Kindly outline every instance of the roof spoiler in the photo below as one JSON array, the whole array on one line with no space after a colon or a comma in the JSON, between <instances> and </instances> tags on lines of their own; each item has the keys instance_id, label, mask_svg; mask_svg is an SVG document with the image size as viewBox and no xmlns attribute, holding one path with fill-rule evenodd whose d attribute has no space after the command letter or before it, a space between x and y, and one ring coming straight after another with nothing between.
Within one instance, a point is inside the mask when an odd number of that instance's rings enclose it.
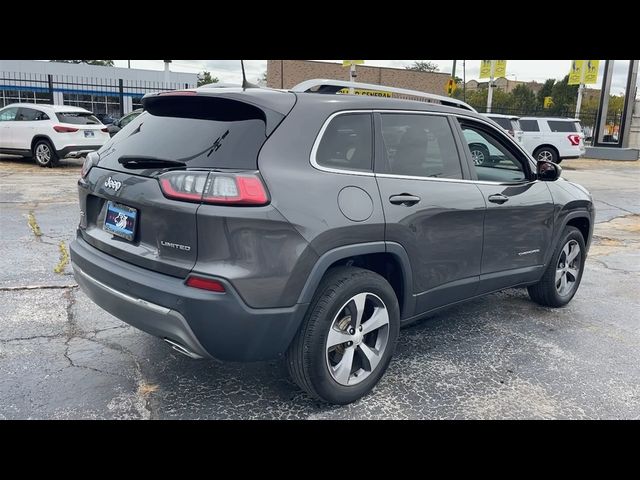
<instances>
[{"instance_id":1,"label":"roof spoiler","mask_svg":"<svg viewBox=\"0 0 640 480\"><path fill-rule=\"evenodd\" d=\"M428 102L435 103L467 110L478 113L475 109L467 103L457 99L419 91L387 86L382 85L327 79L312 79L300 83L289 90L295 92L328 93L334 93L343 88L350 88L389 92L393 94L415 97L419 99L424 99Z\"/></svg>"}]
</instances>

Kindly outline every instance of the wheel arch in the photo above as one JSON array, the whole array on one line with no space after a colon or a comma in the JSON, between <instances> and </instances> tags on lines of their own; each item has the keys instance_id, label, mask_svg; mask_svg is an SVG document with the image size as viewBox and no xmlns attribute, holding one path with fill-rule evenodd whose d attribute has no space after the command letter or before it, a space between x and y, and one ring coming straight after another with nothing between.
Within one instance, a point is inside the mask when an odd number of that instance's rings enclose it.
<instances>
[{"instance_id":1,"label":"wheel arch","mask_svg":"<svg viewBox=\"0 0 640 480\"><path fill-rule=\"evenodd\" d=\"M43 134L36 134L32 139L30 146L30 149L33 154L33 149L35 145L35 143L39 140L46 140L49 142L55 152L56 147L52 139L47 135Z\"/></svg>"},{"instance_id":2,"label":"wheel arch","mask_svg":"<svg viewBox=\"0 0 640 480\"><path fill-rule=\"evenodd\" d=\"M567 212L556 230L552 244L553 248L550 248L545 259L545 265L547 265L560 238L563 232L567 226L572 226L578 228L582 234L588 252L591 240L594 224L593 219L588 210L584 209Z\"/></svg>"},{"instance_id":3,"label":"wheel arch","mask_svg":"<svg viewBox=\"0 0 640 480\"><path fill-rule=\"evenodd\" d=\"M407 253L401 245L394 242L386 242L380 241L342 246L325 252L317 261L307 279L298 299L298 303L310 303L322 279L329 269L341 265L353 265L373 271L384 277L391 285L396 293L400 309L401 318L408 318L414 314L414 303L411 268Z\"/></svg>"},{"instance_id":4,"label":"wheel arch","mask_svg":"<svg viewBox=\"0 0 640 480\"><path fill-rule=\"evenodd\" d=\"M557 155L557 159L560 159L559 151L557 147L551 144L549 144L545 143L545 144L540 145L535 148L532 154L533 157L534 155L534 160L538 160L535 157L536 152L541 149L546 148L553 150L556 154Z\"/></svg>"}]
</instances>

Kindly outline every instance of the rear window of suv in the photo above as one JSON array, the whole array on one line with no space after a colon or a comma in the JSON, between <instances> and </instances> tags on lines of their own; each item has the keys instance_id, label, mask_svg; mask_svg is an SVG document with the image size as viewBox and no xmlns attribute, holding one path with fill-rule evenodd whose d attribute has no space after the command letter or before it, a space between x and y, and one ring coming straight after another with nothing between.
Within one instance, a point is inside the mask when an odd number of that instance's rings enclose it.
<instances>
[{"instance_id":1,"label":"rear window of suv","mask_svg":"<svg viewBox=\"0 0 640 480\"><path fill-rule=\"evenodd\" d=\"M497 123L501 127L506 130L508 130L512 129L511 120L507 118L501 117L489 117L489 118Z\"/></svg>"},{"instance_id":2,"label":"rear window of suv","mask_svg":"<svg viewBox=\"0 0 640 480\"><path fill-rule=\"evenodd\" d=\"M574 121L559 121L549 120L548 123L549 127L552 132L567 132L571 133L572 132L576 133L581 131L580 124Z\"/></svg>"},{"instance_id":3,"label":"rear window of suv","mask_svg":"<svg viewBox=\"0 0 640 480\"><path fill-rule=\"evenodd\" d=\"M265 114L261 109L243 102L217 98L193 99L168 98L163 100L157 100L151 111L143 112L129 123L99 150L101 158L99 166L122 171L130 171L117 161L122 157L166 160L184 163L189 168L226 168L256 170L258 154L267 137L266 132Z\"/></svg>"},{"instance_id":4,"label":"rear window of suv","mask_svg":"<svg viewBox=\"0 0 640 480\"><path fill-rule=\"evenodd\" d=\"M101 123L94 115L88 112L56 112L56 116L61 123L75 124L80 125L97 125Z\"/></svg>"},{"instance_id":5,"label":"rear window of suv","mask_svg":"<svg viewBox=\"0 0 640 480\"><path fill-rule=\"evenodd\" d=\"M536 120L528 120L520 119L519 123L522 130L526 132L536 132L540 131L539 128L538 121Z\"/></svg>"}]
</instances>

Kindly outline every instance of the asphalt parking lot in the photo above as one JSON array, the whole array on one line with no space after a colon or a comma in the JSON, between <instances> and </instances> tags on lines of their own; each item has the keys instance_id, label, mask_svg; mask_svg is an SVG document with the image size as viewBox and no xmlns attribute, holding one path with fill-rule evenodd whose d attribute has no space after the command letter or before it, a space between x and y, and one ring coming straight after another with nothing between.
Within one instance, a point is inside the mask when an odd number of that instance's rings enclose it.
<instances>
[{"instance_id":1,"label":"asphalt parking lot","mask_svg":"<svg viewBox=\"0 0 640 480\"><path fill-rule=\"evenodd\" d=\"M0 155L0 237L4 253L0 257L0 418L82 419L340 419L615 418L640 419L640 166L640 162L615 162L591 160L564 161L564 176L589 188L595 197L598 223L581 286L574 300L565 309L548 309L530 302L525 289L505 291L446 310L401 331L398 348L389 370L372 394L354 404L343 407L329 406L313 401L288 380L281 361L247 364L233 364L191 360L169 349L163 341L131 328L95 306L76 286L66 253L79 217L75 187L82 160L65 160L59 169L43 169L26 160Z\"/></svg>"}]
</instances>

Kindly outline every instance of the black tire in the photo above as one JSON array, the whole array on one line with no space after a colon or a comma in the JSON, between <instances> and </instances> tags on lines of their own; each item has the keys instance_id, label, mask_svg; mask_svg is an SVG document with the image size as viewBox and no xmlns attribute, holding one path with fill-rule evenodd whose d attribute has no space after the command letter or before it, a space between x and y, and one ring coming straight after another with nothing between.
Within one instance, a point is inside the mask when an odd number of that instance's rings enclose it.
<instances>
[{"instance_id":1,"label":"black tire","mask_svg":"<svg viewBox=\"0 0 640 480\"><path fill-rule=\"evenodd\" d=\"M469 144L469 146L472 157L474 164L479 166L486 165L492 165L491 161L489 149L485 145L476 143Z\"/></svg>"},{"instance_id":2,"label":"black tire","mask_svg":"<svg viewBox=\"0 0 640 480\"><path fill-rule=\"evenodd\" d=\"M383 277L372 271L354 267L336 267L327 272L319 286L302 324L286 354L286 361L289 373L298 386L316 399L335 404L349 404L361 398L372 390L386 371L394 352L399 330L399 311L398 300L392 287ZM340 384L329 370L329 353L327 353L327 342L330 332L338 316L353 297L363 293L370 295L367 299L374 297L382 301L388 315L388 330L385 330L386 345L380 356L377 364L364 379L353 385ZM362 354L361 347L354 346L353 359ZM358 371L353 371L348 378L357 376ZM363 316L363 325L367 324ZM354 368L350 366L349 373Z\"/></svg>"},{"instance_id":3,"label":"black tire","mask_svg":"<svg viewBox=\"0 0 640 480\"><path fill-rule=\"evenodd\" d=\"M32 153L32 157L39 166L52 168L58 164L59 158L51 142L45 139L39 139L33 144Z\"/></svg>"},{"instance_id":4,"label":"black tire","mask_svg":"<svg viewBox=\"0 0 640 480\"><path fill-rule=\"evenodd\" d=\"M559 158L558 153L554 148L548 147L543 147L538 148L534 151L533 156L536 161L541 160L545 160L550 161L557 164L561 162Z\"/></svg>"},{"instance_id":5,"label":"black tire","mask_svg":"<svg viewBox=\"0 0 640 480\"><path fill-rule=\"evenodd\" d=\"M581 233L577 228L567 225L558 243L548 266L541 280L536 284L528 287L528 292L532 300L541 305L551 307L562 307L569 303L578 290L584 269L584 265L586 258L585 242ZM578 243L580 250L580 258L576 265L580 266L572 288L566 295L560 295L557 285L556 277L556 273L563 254L563 249L568 243L574 241Z\"/></svg>"}]
</instances>

